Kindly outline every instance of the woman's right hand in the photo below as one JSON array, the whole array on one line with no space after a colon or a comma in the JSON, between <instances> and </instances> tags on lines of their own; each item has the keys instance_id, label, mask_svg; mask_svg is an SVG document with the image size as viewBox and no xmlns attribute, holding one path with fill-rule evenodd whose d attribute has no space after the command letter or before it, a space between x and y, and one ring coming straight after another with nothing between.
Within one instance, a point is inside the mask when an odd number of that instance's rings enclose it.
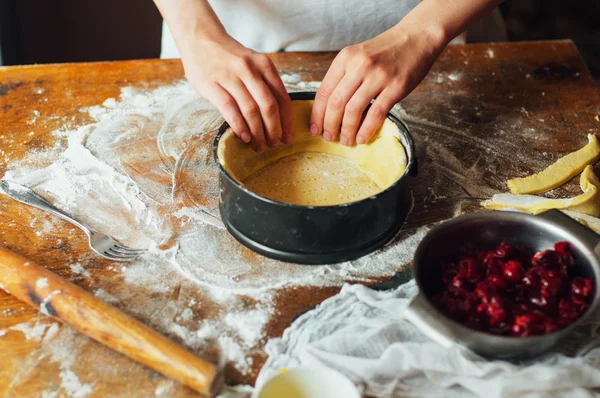
<instances>
[{"instance_id":1,"label":"woman's right hand","mask_svg":"<svg viewBox=\"0 0 600 398\"><path fill-rule=\"evenodd\" d=\"M186 75L193 87L199 94L217 107L226 121L238 137L246 143L250 142L254 151L263 151L267 146L276 147L281 143L290 143L294 137L291 101L277 70L268 56L248 49L230 37L226 36L217 40L213 39L186 38L180 47L180 51Z\"/></svg>"}]
</instances>

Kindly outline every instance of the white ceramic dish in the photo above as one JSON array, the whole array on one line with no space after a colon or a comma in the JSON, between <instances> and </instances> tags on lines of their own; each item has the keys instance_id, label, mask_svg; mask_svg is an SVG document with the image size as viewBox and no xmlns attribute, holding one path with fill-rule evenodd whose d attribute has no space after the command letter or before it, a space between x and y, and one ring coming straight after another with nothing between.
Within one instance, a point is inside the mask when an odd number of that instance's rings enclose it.
<instances>
[{"instance_id":1,"label":"white ceramic dish","mask_svg":"<svg viewBox=\"0 0 600 398\"><path fill-rule=\"evenodd\" d=\"M330 369L322 367L308 368L306 366L287 370L283 370L271 378L255 391L251 398L361 398L361 394L355 385L346 377L340 373Z\"/></svg>"}]
</instances>

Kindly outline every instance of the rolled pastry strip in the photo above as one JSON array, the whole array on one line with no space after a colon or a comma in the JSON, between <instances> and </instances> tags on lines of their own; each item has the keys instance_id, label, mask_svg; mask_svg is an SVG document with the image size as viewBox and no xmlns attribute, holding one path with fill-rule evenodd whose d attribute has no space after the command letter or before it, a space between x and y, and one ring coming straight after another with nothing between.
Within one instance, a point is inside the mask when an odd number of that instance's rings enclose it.
<instances>
[{"instance_id":1,"label":"rolled pastry strip","mask_svg":"<svg viewBox=\"0 0 600 398\"><path fill-rule=\"evenodd\" d=\"M544 170L536 174L527 177L508 180L507 184L512 194L528 194L545 192L562 185L573 177L581 172L585 167L594 163L600 158L600 143L595 135L589 134L588 139L589 143L584 147L561 158Z\"/></svg>"},{"instance_id":2,"label":"rolled pastry strip","mask_svg":"<svg viewBox=\"0 0 600 398\"><path fill-rule=\"evenodd\" d=\"M554 199L531 195L499 194L494 195L491 199L481 203L482 206L489 209L499 210L509 208L525 211L529 213L536 214L551 209L569 210L589 215L595 217L600 217L600 182L595 174L592 166L588 165L583 171L580 178L580 184L583 194L572 198Z\"/></svg>"}]
</instances>

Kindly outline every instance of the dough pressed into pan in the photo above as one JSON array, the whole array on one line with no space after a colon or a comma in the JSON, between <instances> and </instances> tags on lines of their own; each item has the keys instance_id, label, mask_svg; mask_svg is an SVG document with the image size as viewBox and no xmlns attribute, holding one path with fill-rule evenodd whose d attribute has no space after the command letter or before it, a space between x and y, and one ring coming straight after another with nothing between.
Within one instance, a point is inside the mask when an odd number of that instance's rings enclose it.
<instances>
[{"instance_id":1,"label":"dough pressed into pan","mask_svg":"<svg viewBox=\"0 0 600 398\"><path fill-rule=\"evenodd\" d=\"M407 164L407 157L403 146L399 139L400 135L398 127L390 120L386 119L369 143L364 145L344 146L337 141L331 142L325 141L322 136L312 136L308 130L311 109L313 101L309 100L303 101L292 101L294 115L295 137L292 143L257 153L235 136L232 130L228 129L220 140L217 150L219 161L231 177L251 190L262 196L279 201L301 205L325 206L352 202L369 197L390 187L404 174Z\"/></svg>"}]
</instances>

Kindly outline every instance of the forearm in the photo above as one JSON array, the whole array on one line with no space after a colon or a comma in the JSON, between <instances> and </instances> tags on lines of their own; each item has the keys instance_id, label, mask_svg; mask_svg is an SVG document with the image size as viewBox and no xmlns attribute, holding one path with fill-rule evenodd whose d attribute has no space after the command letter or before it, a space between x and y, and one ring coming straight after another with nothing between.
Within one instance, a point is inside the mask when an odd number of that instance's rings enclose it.
<instances>
[{"instance_id":1,"label":"forearm","mask_svg":"<svg viewBox=\"0 0 600 398\"><path fill-rule=\"evenodd\" d=\"M470 24L487 13L500 4L503 0L424 0L416 7L399 23L391 29L399 32L404 31L408 28L414 28L414 31L422 31L432 39L431 43L441 49L457 36L467 30Z\"/></svg>"},{"instance_id":2,"label":"forearm","mask_svg":"<svg viewBox=\"0 0 600 398\"><path fill-rule=\"evenodd\" d=\"M191 38L205 40L217 41L227 36L226 32L207 0L154 0L155 3L169 27L178 46L182 46L183 43Z\"/></svg>"}]
</instances>

